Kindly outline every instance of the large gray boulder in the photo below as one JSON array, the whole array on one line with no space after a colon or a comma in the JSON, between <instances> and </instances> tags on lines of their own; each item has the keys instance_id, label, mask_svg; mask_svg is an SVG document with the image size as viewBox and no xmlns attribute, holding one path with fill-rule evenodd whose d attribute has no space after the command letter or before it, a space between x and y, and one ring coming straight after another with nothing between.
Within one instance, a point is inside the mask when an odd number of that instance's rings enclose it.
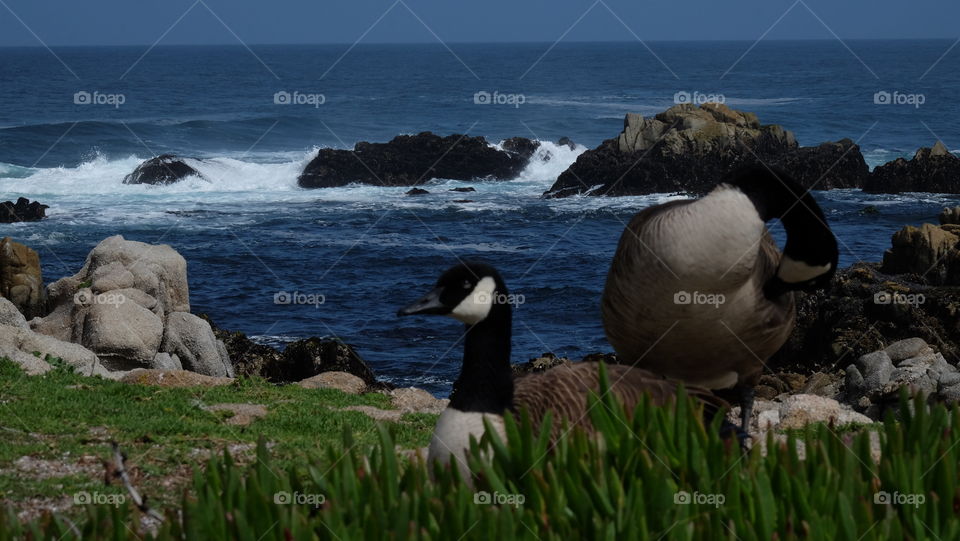
<instances>
[{"instance_id":1,"label":"large gray boulder","mask_svg":"<svg viewBox=\"0 0 960 541\"><path fill-rule=\"evenodd\" d=\"M83 267L76 275L61 279L47 287L52 311L47 317L31 319L30 327L35 331L63 341L79 344L97 354L107 368L114 371L124 371L139 368L177 369L181 367L211 376L233 375L232 365L224 347L216 338L207 322L190 314L186 261L172 247L125 240L122 236L114 236L101 241L89 254Z\"/></svg>"},{"instance_id":2,"label":"large gray boulder","mask_svg":"<svg viewBox=\"0 0 960 541\"><path fill-rule=\"evenodd\" d=\"M80 374L90 376L109 376L108 372L101 364L96 354L77 344L62 341L52 337L36 333L25 327L6 325L0 325L0 357L6 357L18 364L30 375L39 374L52 370L52 366L45 360L49 357L56 358L74 368Z\"/></svg>"},{"instance_id":3,"label":"large gray boulder","mask_svg":"<svg viewBox=\"0 0 960 541\"><path fill-rule=\"evenodd\" d=\"M185 369L206 375L221 377L234 377L233 367L221 341L217 340L208 322L195 315L183 312L173 312L167 318L161 349L166 352L177 356Z\"/></svg>"}]
</instances>

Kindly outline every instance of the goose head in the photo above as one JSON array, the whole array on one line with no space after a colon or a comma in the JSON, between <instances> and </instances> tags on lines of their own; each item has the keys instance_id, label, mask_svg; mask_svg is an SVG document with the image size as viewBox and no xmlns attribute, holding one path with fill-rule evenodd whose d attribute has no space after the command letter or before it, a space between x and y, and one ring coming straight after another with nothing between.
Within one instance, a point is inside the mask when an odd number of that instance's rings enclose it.
<instances>
[{"instance_id":1,"label":"goose head","mask_svg":"<svg viewBox=\"0 0 960 541\"><path fill-rule=\"evenodd\" d=\"M449 316L471 326L478 324L505 310L509 313L509 306L500 300L507 298L507 289L499 273L491 265L475 262L464 262L449 269L441 275L433 289L417 301L398 311L398 316L428 314Z\"/></svg>"}]
</instances>

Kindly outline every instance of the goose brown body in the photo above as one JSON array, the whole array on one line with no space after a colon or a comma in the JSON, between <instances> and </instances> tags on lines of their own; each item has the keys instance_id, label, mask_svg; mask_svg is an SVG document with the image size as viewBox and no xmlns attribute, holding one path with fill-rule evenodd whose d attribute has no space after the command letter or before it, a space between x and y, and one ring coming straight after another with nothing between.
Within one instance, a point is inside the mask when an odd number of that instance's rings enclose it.
<instances>
[{"instance_id":1,"label":"goose brown body","mask_svg":"<svg viewBox=\"0 0 960 541\"><path fill-rule=\"evenodd\" d=\"M526 375L515 379L513 406L515 412L527 411L536 431L540 428L549 412L553 416L552 441L556 441L562 434L564 420L569 428L577 426L589 432L593 430L589 413L589 397L591 393L600 394L600 362L579 362L554 367L544 372ZM607 364L606 368L610 391L624 406L628 414L632 412L645 396L655 405L667 405L675 400L678 390L677 384L644 369L622 365ZM712 412L728 405L704 388L687 387L687 394L703 401Z\"/></svg>"},{"instance_id":2,"label":"goose brown body","mask_svg":"<svg viewBox=\"0 0 960 541\"><path fill-rule=\"evenodd\" d=\"M729 388L741 383L754 384L766 360L784 344L795 325L795 303L792 291L769 300L764 294L764 286L777 272L781 255L750 199L737 189L722 185L700 200L676 201L645 209L633 218L622 235L607 278L601 305L606 335L622 362L647 369L654 373L710 389Z\"/></svg>"}]
</instances>

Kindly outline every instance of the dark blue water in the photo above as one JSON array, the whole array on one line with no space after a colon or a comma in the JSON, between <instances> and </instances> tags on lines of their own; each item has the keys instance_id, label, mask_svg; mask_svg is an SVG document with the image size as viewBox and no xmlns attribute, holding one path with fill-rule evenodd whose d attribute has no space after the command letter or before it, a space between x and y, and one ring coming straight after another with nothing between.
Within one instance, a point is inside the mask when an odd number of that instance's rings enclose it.
<instances>
[{"instance_id":1,"label":"dark blue water","mask_svg":"<svg viewBox=\"0 0 960 541\"><path fill-rule=\"evenodd\" d=\"M441 45L256 47L201 47L111 48L55 49L62 63L45 49L0 49L0 198L25 195L51 205L50 219L38 224L0 225L0 231L40 251L47 281L77 272L91 247L108 235L170 244L188 258L193 311L209 313L219 324L279 345L307 335L336 335L355 345L383 377L445 393L457 369L461 329L452 320L396 319L395 309L426 291L442 270L460 258L481 258L495 263L526 302L517 309L513 357L519 361L549 350L574 357L607 349L596 308L607 265L623 226L632 213L667 196L546 201L537 198L581 151L619 133L625 112L653 114L672 105L676 92L723 94L727 104L793 130L803 145L846 137L859 141L871 166L942 140L950 149L959 144L960 51L943 56L951 42L849 42L856 56L838 42L762 42L744 56L751 43L653 43L658 60L640 44L561 44L544 55L550 44L452 45L453 55ZM574 151L547 143L550 161L536 160L516 181L472 184L479 192L464 194L445 191L465 183L438 181L426 198L404 198L404 189L361 187L306 191L296 188L295 177L319 146L341 147L425 130L485 135L492 141L518 135L552 141L567 135L581 145ZM867 196L855 190L819 194L841 242L843 264L880 258L896 228L932 219L942 206L959 203L950 196ZM163 151L211 159L200 170L211 182L192 180L169 187L122 186L121 180L140 160ZM325 296L320 306L274 304L279 291ZM877 91L924 96L920 106L873 103ZM480 92L522 95L522 105L474 104L474 94ZM323 94L323 105L274 104L274 94ZM123 104L75 104L76 92L95 94ZM866 205L878 206L880 214L861 215Z\"/></svg>"}]
</instances>

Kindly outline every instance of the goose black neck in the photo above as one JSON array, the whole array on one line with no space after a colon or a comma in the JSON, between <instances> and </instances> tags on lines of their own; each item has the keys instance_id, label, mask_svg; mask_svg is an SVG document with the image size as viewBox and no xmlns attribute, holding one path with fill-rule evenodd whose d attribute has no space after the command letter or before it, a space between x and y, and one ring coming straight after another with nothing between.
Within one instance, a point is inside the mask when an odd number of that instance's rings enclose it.
<instances>
[{"instance_id":1,"label":"goose black neck","mask_svg":"<svg viewBox=\"0 0 960 541\"><path fill-rule=\"evenodd\" d=\"M464 354L461 372L454 384L450 399L450 407L463 411L501 414L512 406L513 392L513 377L510 363L511 347L511 329L512 317L509 305L494 303L488 316L483 321L471 326L467 326L464 348Z\"/></svg>"},{"instance_id":2,"label":"goose black neck","mask_svg":"<svg viewBox=\"0 0 960 541\"><path fill-rule=\"evenodd\" d=\"M739 188L753 203L764 222L779 218L788 237L782 253L794 260L816 266L831 264L836 267L838 252L836 239L828 226L824 215L819 205L809 191L798 184L783 172L759 166L737 172L727 183Z\"/></svg>"}]
</instances>

